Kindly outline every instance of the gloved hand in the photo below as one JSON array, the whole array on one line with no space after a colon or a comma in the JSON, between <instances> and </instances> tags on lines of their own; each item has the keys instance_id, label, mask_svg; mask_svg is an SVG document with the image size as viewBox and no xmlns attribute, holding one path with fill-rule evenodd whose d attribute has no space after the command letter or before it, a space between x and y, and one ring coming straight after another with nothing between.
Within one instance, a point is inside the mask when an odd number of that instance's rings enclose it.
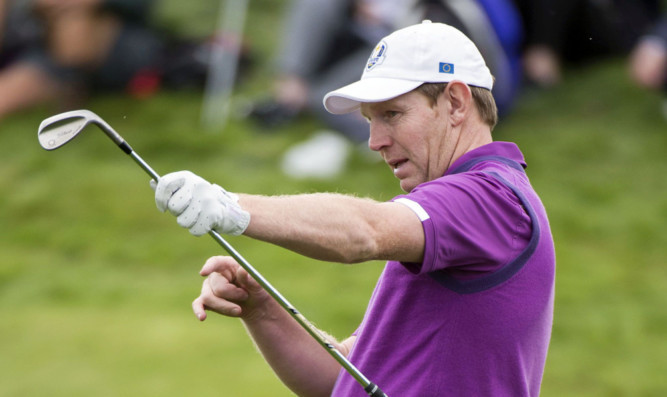
<instances>
[{"instance_id":1,"label":"gloved hand","mask_svg":"<svg viewBox=\"0 0 667 397\"><path fill-rule=\"evenodd\" d=\"M177 222L181 227L188 228L193 235L198 236L208 233L211 229L221 233L240 236L246 229L250 220L250 214L241 208L238 202L238 196L225 190L218 185L212 184L189 171L178 171L161 177L158 182L151 181L151 186L155 191L155 200L158 209L163 212L167 210L177 218Z\"/></svg>"}]
</instances>

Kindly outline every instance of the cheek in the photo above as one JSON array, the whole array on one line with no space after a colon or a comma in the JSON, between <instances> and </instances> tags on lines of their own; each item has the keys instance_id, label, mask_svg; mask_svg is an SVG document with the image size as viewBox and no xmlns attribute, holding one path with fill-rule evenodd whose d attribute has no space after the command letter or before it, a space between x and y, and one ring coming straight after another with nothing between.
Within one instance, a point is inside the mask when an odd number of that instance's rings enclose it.
<instances>
[{"instance_id":1,"label":"cheek","mask_svg":"<svg viewBox=\"0 0 667 397\"><path fill-rule=\"evenodd\" d=\"M404 119L399 132L395 130L396 136L401 136L402 146L411 154L412 160L423 164L428 163L433 148L438 148L444 133L444 125L442 117L437 116L441 113L434 109L428 107L419 112L412 113Z\"/></svg>"}]
</instances>

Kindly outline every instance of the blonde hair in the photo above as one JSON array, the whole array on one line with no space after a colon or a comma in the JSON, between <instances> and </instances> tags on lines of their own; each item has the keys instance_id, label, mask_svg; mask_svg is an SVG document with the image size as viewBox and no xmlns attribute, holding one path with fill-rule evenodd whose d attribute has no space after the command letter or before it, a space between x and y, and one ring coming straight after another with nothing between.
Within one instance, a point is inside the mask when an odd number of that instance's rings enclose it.
<instances>
[{"instance_id":1,"label":"blonde hair","mask_svg":"<svg viewBox=\"0 0 667 397\"><path fill-rule=\"evenodd\" d=\"M498 121L498 112L496 103L490 90L481 87L469 86L471 90L472 96L476 107L483 122L488 125L492 131ZM424 83L416 89L419 92L426 96L430 101L432 106L436 104L440 94L446 89L448 83Z\"/></svg>"}]
</instances>

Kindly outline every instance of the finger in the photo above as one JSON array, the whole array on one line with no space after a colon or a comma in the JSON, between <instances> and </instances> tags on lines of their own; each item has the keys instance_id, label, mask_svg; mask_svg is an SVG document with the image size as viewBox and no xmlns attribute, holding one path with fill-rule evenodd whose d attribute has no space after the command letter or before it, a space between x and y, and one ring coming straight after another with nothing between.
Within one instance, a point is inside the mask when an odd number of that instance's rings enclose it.
<instances>
[{"instance_id":1,"label":"finger","mask_svg":"<svg viewBox=\"0 0 667 397\"><path fill-rule=\"evenodd\" d=\"M194 225L195 225L198 219L201 209L199 205L194 204L189 206L177 216L177 222L181 227L190 229Z\"/></svg>"},{"instance_id":2,"label":"finger","mask_svg":"<svg viewBox=\"0 0 667 397\"><path fill-rule=\"evenodd\" d=\"M166 211L169 202L174 193L180 189L185 182L185 179L179 176L177 172L174 174L169 174L159 179L155 188L155 199L157 208L162 212Z\"/></svg>"},{"instance_id":3,"label":"finger","mask_svg":"<svg viewBox=\"0 0 667 397\"><path fill-rule=\"evenodd\" d=\"M236 272L235 278L237 279L235 284L241 287L250 294L260 291L263 289L259 283L253 278L249 274L246 270L239 266Z\"/></svg>"},{"instance_id":4,"label":"finger","mask_svg":"<svg viewBox=\"0 0 667 397\"><path fill-rule=\"evenodd\" d=\"M212 226L209 221L200 218L204 217L200 215L195 223L195 224L191 225L189 228L190 233L195 236L201 236L207 233L212 230Z\"/></svg>"},{"instance_id":5,"label":"finger","mask_svg":"<svg viewBox=\"0 0 667 397\"><path fill-rule=\"evenodd\" d=\"M202 292L199 298L203 304L204 308L229 317L238 317L241 315L242 311L241 307L237 304L218 297L213 292L211 286L209 283L209 277L204 282L202 288Z\"/></svg>"},{"instance_id":6,"label":"finger","mask_svg":"<svg viewBox=\"0 0 667 397\"><path fill-rule=\"evenodd\" d=\"M193 311L196 316L200 321L204 321L207 317L205 306L203 302L203 300L200 296L192 302L192 307Z\"/></svg>"},{"instance_id":7,"label":"finger","mask_svg":"<svg viewBox=\"0 0 667 397\"><path fill-rule=\"evenodd\" d=\"M233 280L235 276L236 269L241 267L232 257L226 256L213 256L207 260L200 271L200 275L205 276L205 277L215 272L222 274L228 279Z\"/></svg>"},{"instance_id":8,"label":"finger","mask_svg":"<svg viewBox=\"0 0 667 397\"><path fill-rule=\"evenodd\" d=\"M222 224L223 216L222 209L218 200L212 197L215 193L212 189L205 190L200 188L195 194L197 198L197 204L200 209L199 215L195 224L190 228L190 232L195 235L202 235L209 232L212 229Z\"/></svg>"},{"instance_id":9,"label":"finger","mask_svg":"<svg viewBox=\"0 0 667 397\"><path fill-rule=\"evenodd\" d=\"M219 273L213 273L207 277L208 286L213 295L219 298L235 302L243 302L247 300L249 295L246 290L232 283L235 280L229 280Z\"/></svg>"},{"instance_id":10,"label":"finger","mask_svg":"<svg viewBox=\"0 0 667 397\"><path fill-rule=\"evenodd\" d=\"M179 187L173 194L171 198L169 199L167 207L170 213L176 216L181 215L183 212L191 207L193 196L193 183L191 179L189 180L183 177L183 180Z\"/></svg>"}]
</instances>

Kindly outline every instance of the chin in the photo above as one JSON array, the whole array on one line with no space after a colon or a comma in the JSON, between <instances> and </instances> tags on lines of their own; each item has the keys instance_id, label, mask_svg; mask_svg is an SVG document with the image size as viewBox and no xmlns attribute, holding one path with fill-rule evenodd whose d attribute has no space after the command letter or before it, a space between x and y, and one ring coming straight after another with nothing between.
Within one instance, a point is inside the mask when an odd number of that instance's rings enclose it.
<instances>
[{"instance_id":1,"label":"chin","mask_svg":"<svg viewBox=\"0 0 667 397\"><path fill-rule=\"evenodd\" d=\"M404 180L405 181L401 181L400 184L401 189L407 193L411 192L416 186L415 184L409 182Z\"/></svg>"}]
</instances>

